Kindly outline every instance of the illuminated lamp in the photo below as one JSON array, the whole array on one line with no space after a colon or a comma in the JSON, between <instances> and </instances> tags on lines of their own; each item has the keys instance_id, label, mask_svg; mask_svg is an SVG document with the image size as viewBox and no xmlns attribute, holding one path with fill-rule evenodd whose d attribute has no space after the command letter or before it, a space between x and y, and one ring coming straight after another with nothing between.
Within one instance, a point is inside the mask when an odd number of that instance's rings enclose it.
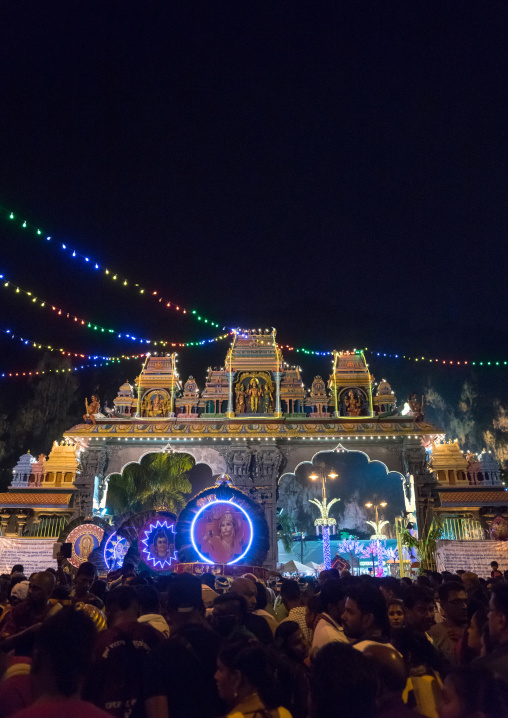
<instances>
[{"instance_id":1,"label":"illuminated lamp","mask_svg":"<svg viewBox=\"0 0 508 718\"><path fill-rule=\"evenodd\" d=\"M195 531L195 525L197 520L204 510L208 509L215 504L229 504L242 512L248 522L250 533L248 545L244 552L237 558L227 563L227 565L232 565L238 562L246 556L252 544L253 536L253 528L251 520L247 512L238 504L231 500L227 501L221 500L216 500L202 506L195 515L191 525L190 535L193 547L201 560L208 564L214 564L214 562L201 554L197 547L194 535Z\"/></svg>"}]
</instances>

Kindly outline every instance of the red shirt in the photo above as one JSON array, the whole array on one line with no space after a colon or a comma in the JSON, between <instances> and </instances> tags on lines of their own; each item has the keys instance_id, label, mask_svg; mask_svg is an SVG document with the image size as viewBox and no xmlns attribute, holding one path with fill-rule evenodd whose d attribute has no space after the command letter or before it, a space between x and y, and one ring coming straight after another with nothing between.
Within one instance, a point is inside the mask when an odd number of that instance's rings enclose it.
<instances>
[{"instance_id":1,"label":"red shirt","mask_svg":"<svg viewBox=\"0 0 508 718\"><path fill-rule=\"evenodd\" d=\"M12 718L110 718L109 715L92 704L82 700L75 699L71 700L50 700L38 702L27 708L15 714Z\"/></svg>"}]
</instances>

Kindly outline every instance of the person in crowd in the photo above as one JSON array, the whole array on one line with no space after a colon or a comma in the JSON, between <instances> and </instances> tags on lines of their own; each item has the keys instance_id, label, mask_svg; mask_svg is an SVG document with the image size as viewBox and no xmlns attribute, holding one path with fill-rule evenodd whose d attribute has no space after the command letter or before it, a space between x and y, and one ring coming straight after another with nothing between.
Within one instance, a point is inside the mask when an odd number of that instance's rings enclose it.
<instances>
[{"instance_id":1,"label":"person in crowd","mask_svg":"<svg viewBox=\"0 0 508 718\"><path fill-rule=\"evenodd\" d=\"M396 649L373 643L365 648L364 655L370 659L376 670L377 680L377 696L376 701L377 707L376 718L414 718L417 714L403 702L402 695L407 683L407 669L402 656Z\"/></svg>"},{"instance_id":2,"label":"person in crowd","mask_svg":"<svg viewBox=\"0 0 508 718\"><path fill-rule=\"evenodd\" d=\"M272 643L273 639L273 634L265 618L255 615L257 596L257 591L255 583L251 580L246 578L239 578L234 580L231 586L231 592L241 595L246 599L248 613L245 624L246 629L254 634L263 644L268 645Z\"/></svg>"},{"instance_id":3,"label":"person in crowd","mask_svg":"<svg viewBox=\"0 0 508 718\"><path fill-rule=\"evenodd\" d=\"M482 636L485 626L488 626L488 612L486 608L479 608L471 617L466 631L459 641L457 649L458 664L465 665L481 655L482 645Z\"/></svg>"},{"instance_id":4,"label":"person in crowd","mask_svg":"<svg viewBox=\"0 0 508 718\"><path fill-rule=\"evenodd\" d=\"M264 718L291 718L289 711L282 706L282 693L274 672L272 659L267 650L259 641L235 641L228 642L222 647L218 657L215 678L219 694L231 711L226 715L230 718L252 718L260 716Z\"/></svg>"},{"instance_id":5,"label":"person in crowd","mask_svg":"<svg viewBox=\"0 0 508 718\"><path fill-rule=\"evenodd\" d=\"M345 603L345 596L341 579L331 578L322 585L320 596L321 602L321 610L320 617L317 623L312 640L312 646L311 653L313 655L329 642L349 642L344 632L342 616Z\"/></svg>"},{"instance_id":6,"label":"person in crowd","mask_svg":"<svg viewBox=\"0 0 508 718\"><path fill-rule=\"evenodd\" d=\"M474 665L458 667L448 673L444 681L442 697L438 707L439 718L508 718L508 684L486 668Z\"/></svg>"},{"instance_id":7,"label":"person in crowd","mask_svg":"<svg viewBox=\"0 0 508 718\"><path fill-rule=\"evenodd\" d=\"M416 586L409 586L405 593L404 598L405 616L406 626L421 635L425 635L430 642L431 640L428 632L434 624L434 601L432 591L426 587Z\"/></svg>"},{"instance_id":8,"label":"person in crowd","mask_svg":"<svg viewBox=\"0 0 508 718\"><path fill-rule=\"evenodd\" d=\"M401 599L393 598L387 602L387 613L390 626L390 631L399 629L403 627L405 622L404 605L403 601Z\"/></svg>"},{"instance_id":9,"label":"person in crowd","mask_svg":"<svg viewBox=\"0 0 508 718\"><path fill-rule=\"evenodd\" d=\"M380 643L393 648L387 637L389 631L386 604L380 591L374 587L366 584L349 589L342 618L345 634L352 642L355 648L362 651L369 645L373 643Z\"/></svg>"},{"instance_id":10,"label":"person in crowd","mask_svg":"<svg viewBox=\"0 0 508 718\"><path fill-rule=\"evenodd\" d=\"M140 609L138 597L135 589L130 586L119 586L108 593L106 603L107 629L98 634L95 650L95 658L84 695L95 704L116 718L128 718L138 710L143 698L143 666L146 655L163 640L161 633L147 623L138 623Z\"/></svg>"},{"instance_id":11,"label":"person in crowd","mask_svg":"<svg viewBox=\"0 0 508 718\"><path fill-rule=\"evenodd\" d=\"M167 602L168 616L171 627L171 637L148 655L145 668L146 718L215 718L224 713L224 707L219 698L214 678L221 637L212 630L204 618L201 584L197 577L185 573L175 576L169 585Z\"/></svg>"},{"instance_id":12,"label":"person in crowd","mask_svg":"<svg viewBox=\"0 0 508 718\"><path fill-rule=\"evenodd\" d=\"M201 582L202 592L202 598L205 608L212 608L214 599L219 595L214 589L215 583L215 576L212 574L207 572L202 574L200 578Z\"/></svg>"},{"instance_id":13,"label":"person in crowd","mask_svg":"<svg viewBox=\"0 0 508 718\"><path fill-rule=\"evenodd\" d=\"M321 597L318 593L309 597L306 604L305 621L308 629L313 637L316 626L320 619L321 609Z\"/></svg>"},{"instance_id":14,"label":"person in crowd","mask_svg":"<svg viewBox=\"0 0 508 718\"><path fill-rule=\"evenodd\" d=\"M371 662L363 654L352 647L342 642L331 642L323 647L316 655L311 666L310 683L311 706L310 717L315 718L364 718L375 716L376 691L377 687L375 675Z\"/></svg>"},{"instance_id":15,"label":"person in crowd","mask_svg":"<svg viewBox=\"0 0 508 718\"><path fill-rule=\"evenodd\" d=\"M278 627L275 635L274 646L277 655L276 666L276 674L283 693L282 705L289 710L293 718L307 718L309 706L308 668L306 664L309 653L309 649L298 623L294 621L285 620Z\"/></svg>"},{"instance_id":16,"label":"person in crowd","mask_svg":"<svg viewBox=\"0 0 508 718\"><path fill-rule=\"evenodd\" d=\"M24 575L24 566L21 564L14 564L11 570L11 576L18 573Z\"/></svg>"},{"instance_id":17,"label":"person in crowd","mask_svg":"<svg viewBox=\"0 0 508 718\"><path fill-rule=\"evenodd\" d=\"M215 599L211 617L211 627L224 639L239 639L243 638L254 639L254 634L247 630L246 625L248 614L247 604L245 598L239 594L229 593L225 593Z\"/></svg>"},{"instance_id":18,"label":"person in crowd","mask_svg":"<svg viewBox=\"0 0 508 718\"><path fill-rule=\"evenodd\" d=\"M393 599L397 599L400 598L401 592L400 583L395 577L391 576L382 577L379 582L379 589L383 595L387 603Z\"/></svg>"},{"instance_id":19,"label":"person in crowd","mask_svg":"<svg viewBox=\"0 0 508 718\"><path fill-rule=\"evenodd\" d=\"M274 616L267 611L268 598L266 589L263 583L257 581L255 585L257 590L256 605L256 609L253 613L257 616L260 616L266 620L274 636L278 625L278 624Z\"/></svg>"},{"instance_id":20,"label":"person in crowd","mask_svg":"<svg viewBox=\"0 0 508 718\"><path fill-rule=\"evenodd\" d=\"M86 676L91 664L94 645L96 638L96 630L92 620L81 611L77 611L71 607L65 607L57 614L48 619L37 633L31 675L34 703L15 714L16 718L107 718L108 714L81 699L81 693Z\"/></svg>"},{"instance_id":21,"label":"person in crowd","mask_svg":"<svg viewBox=\"0 0 508 718\"><path fill-rule=\"evenodd\" d=\"M79 566L74 579L74 585L69 595L72 604L81 603L89 604L103 610L104 606L103 601L91 592L91 588L97 577L97 570L94 564L86 560Z\"/></svg>"},{"instance_id":22,"label":"person in crowd","mask_svg":"<svg viewBox=\"0 0 508 718\"><path fill-rule=\"evenodd\" d=\"M448 664L453 665L458 664L457 647L459 640L463 637L467 624L467 596L465 588L461 585L453 582L446 582L439 587L438 592L441 607L444 617L442 622L431 627L429 633L438 652Z\"/></svg>"},{"instance_id":23,"label":"person in crowd","mask_svg":"<svg viewBox=\"0 0 508 718\"><path fill-rule=\"evenodd\" d=\"M8 639L0 645L5 650L9 650L15 646L17 650L31 651L33 646L33 633L43 621L57 613L63 607L58 602L50 598L55 587L55 579L53 575L47 572L33 573L30 578L28 591L26 599L22 601L7 614L0 625L0 639ZM23 644L23 649L19 648Z\"/></svg>"},{"instance_id":24,"label":"person in crowd","mask_svg":"<svg viewBox=\"0 0 508 718\"><path fill-rule=\"evenodd\" d=\"M491 568L491 578L496 579L500 579L503 577L501 572L499 569L499 565L497 561L493 560L490 564Z\"/></svg>"},{"instance_id":25,"label":"person in crowd","mask_svg":"<svg viewBox=\"0 0 508 718\"><path fill-rule=\"evenodd\" d=\"M225 576L217 576L215 579L214 588L215 592L219 595L221 595L229 590L229 579Z\"/></svg>"},{"instance_id":26,"label":"person in crowd","mask_svg":"<svg viewBox=\"0 0 508 718\"><path fill-rule=\"evenodd\" d=\"M486 655L476 660L473 665L480 665L485 667L501 676L504 680L508 681L508 583L501 582L497 582L493 585L489 603L488 620L488 640L489 644L485 647L489 649Z\"/></svg>"},{"instance_id":27,"label":"person in crowd","mask_svg":"<svg viewBox=\"0 0 508 718\"><path fill-rule=\"evenodd\" d=\"M299 584L293 580L284 579L281 585L280 594L285 607L288 613L288 617L281 622L288 621L296 622L300 627L304 640L308 648L312 646L313 632L308 627L306 621L306 609Z\"/></svg>"},{"instance_id":28,"label":"person in crowd","mask_svg":"<svg viewBox=\"0 0 508 718\"><path fill-rule=\"evenodd\" d=\"M153 586L145 585L135 587L140 609L140 614L138 620L141 623L147 623L160 632L164 638L168 638L170 633L168 624L165 618L161 615L159 594Z\"/></svg>"},{"instance_id":29,"label":"person in crowd","mask_svg":"<svg viewBox=\"0 0 508 718\"><path fill-rule=\"evenodd\" d=\"M90 589L90 593L95 596L99 599L105 604L106 599L106 595L108 590L107 582L105 580L95 579Z\"/></svg>"}]
</instances>

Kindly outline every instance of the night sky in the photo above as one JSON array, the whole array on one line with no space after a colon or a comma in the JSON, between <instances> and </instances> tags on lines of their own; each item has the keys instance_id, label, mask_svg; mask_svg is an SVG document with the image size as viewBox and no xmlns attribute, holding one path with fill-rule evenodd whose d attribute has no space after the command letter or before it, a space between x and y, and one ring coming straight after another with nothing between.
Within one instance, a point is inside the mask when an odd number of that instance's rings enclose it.
<instances>
[{"instance_id":1,"label":"night sky","mask_svg":"<svg viewBox=\"0 0 508 718\"><path fill-rule=\"evenodd\" d=\"M0 218L1 272L13 282L75 314L137 336L183 341L212 337L220 332L120 286L57 248L62 241L124 276L227 327L277 327L280 342L317 349L368 347L376 351L428 355L450 359L508 359L508 334L505 327L508 175L506 2L352 2L348 3L252 2L16 2L4 3L0 15L0 205L31 221L55 239L49 244ZM0 327L80 352L131 353L140 345L90 333L2 289ZM371 363L376 377L386 376L400 393L419 390L438 373L441 384L461 384L454 369L420 368L389 359ZM223 362L225 342L211 349L181 350L181 374L193 373L202 387L206 366ZM0 337L0 371L34 369L41 354ZM286 359L301 362L308 385L316 372L328 377L330 359L301 359L286 351ZM508 400L505 369L492 374L495 396ZM103 370L122 381L136 372L123 368ZM93 386L103 392L108 381L96 372Z\"/></svg>"}]
</instances>

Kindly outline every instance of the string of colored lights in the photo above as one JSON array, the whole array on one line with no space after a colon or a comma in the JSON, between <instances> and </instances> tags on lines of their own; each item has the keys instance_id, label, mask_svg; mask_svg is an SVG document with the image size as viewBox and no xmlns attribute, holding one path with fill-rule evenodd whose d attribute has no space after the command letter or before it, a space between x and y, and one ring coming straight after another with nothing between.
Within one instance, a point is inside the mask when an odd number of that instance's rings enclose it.
<instances>
[{"instance_id":1,"label":"string of colored lights","mask_svg":"<svg viewBox=\"0 0 508 718\"><path fill-rule=\"evenodd\" d=\"M68 368L54 369L50 369L38 371L20 372L4 372L0 373L0 378L32 377L39 376L51 373L62 374L68 373L81 370L95 367L110 366L113 364L122 361L119 359L109 361L94 363Z\"/></svg>"},{"instance_id":2,"label":"string of colored lights","mask_svg":"<svg viewBox=\"0 0 508 718\"><path fill-rule=\"evenodd\" d=\"M0 216L36 237L57 246L72 257L81 261L95 270L101 271L119 286L134 287L139 294L147 294L156 298L161 305L192 316L197 320L218 328L219 324L205 317L196 310L190 310L162 296L159 290L148 290L100 264L94 260L70 246L65 242L56 241L53 237L29 221L21 218L0 204ZM503 360L495 361L449 360L426 357L419 357L402 354L393 354L364 349L372 355L385 358L392 358L418 362L427 362L435 364L458 366L508 366L508 361ZM154 342L144 339L138 339L126 333L118 334L119 338L123 336L142 343L157 345L179 347L200 345L228 337L232 330L228 334L212 339L195 342L166 342L162 341ZM332 356L335 352L330 350L320 351L305 348L279 344L280 348L308 355L321 356ZM68 318L101 332L115 333L114 329L106 329L68 313L65 313ZM17 292L23 292L29 296L32 294L10 283L4 283L4 286L14 286ZM52 307L60 316L64 310ZM37 301L36 297L31 301Z\"/></svg>"},{"instance_id":3,"label":"string of colored lights","mask_svg":"<svg viewBox=\"0 0 508 718\"><path fill-rule=\"evenodd\" d=\"M164 297L159 290L149 290L116 272L105 267L97 261L73 248L65 241L55 240L52 235L47 233L27 220L21 218L0 204L0 216L29 234L35 237L58 247L72 258L83 263L86 267L102 273L113 281L115 285L134 289L137 294L144 294L154 297L162 306L184 314L188 314L197 320L219 329L220 324L204 316L196 310L186 308Z\"/></svg>"},{"instance_id":4,"label":"string of colored lights","mask_svg":"<svg viewBox=\"0 0 508 718\"><path fill-rule=\"evenodd\" d=\"M411 356L404 354L394 354L379 352L365 348L360 351L367 352L372 356L397 359L402 359L407 361L424 362L428 362L437 365L445 365L458 367L481 366L508 366L508 360L489 361L469 360L448 360L419 356ZM278 344L279 348L308 355L323 356L331 356L335 354L335 351L317 351L308 349L301 347L296 347L286 344Z\"/></svg>"},{"instance_id":5,"label":"string of colored lights","mask_svg":"<svg viewBox=\"0 0 508 718\"><path fill-rule=\"evenodd\" d=\"M144 358L147 354L125 355L114 356L92 355L82 353L70 352L62 348L58 348L51 345L44 344L39 342L16 335L10 329L0 329L1 333L5 334L12 339L18 339L23 345L38 349L48 350L52 352L56 351L65 356L90 360L95 360L114 361L122 359Z\"/></svg>"},{"instance_id":6,"label":"string of colored lights","mask_svg":"<svg viewBox=\"0 0 508 718\"><path fill-rule=\"evenodd\" d=\"M127 338L131 340L155 346L181 347L200 346L227 338L232 332L228 332L213 338L190 342L172 342L168 340L154 340L138 338L130 334L118 332L118 330L103 327L88 320L77 316L41 298L36 296L33 292L26 290L10 281L6 280L3 274L0 274L0 278L3 288L13 290L13 294L19 294L29 298L34 303L43 308L49 309L55 312L57 316L64 317L90 329L103 333L116 335L119 338Z\"/></svg>"}]
</instances>

